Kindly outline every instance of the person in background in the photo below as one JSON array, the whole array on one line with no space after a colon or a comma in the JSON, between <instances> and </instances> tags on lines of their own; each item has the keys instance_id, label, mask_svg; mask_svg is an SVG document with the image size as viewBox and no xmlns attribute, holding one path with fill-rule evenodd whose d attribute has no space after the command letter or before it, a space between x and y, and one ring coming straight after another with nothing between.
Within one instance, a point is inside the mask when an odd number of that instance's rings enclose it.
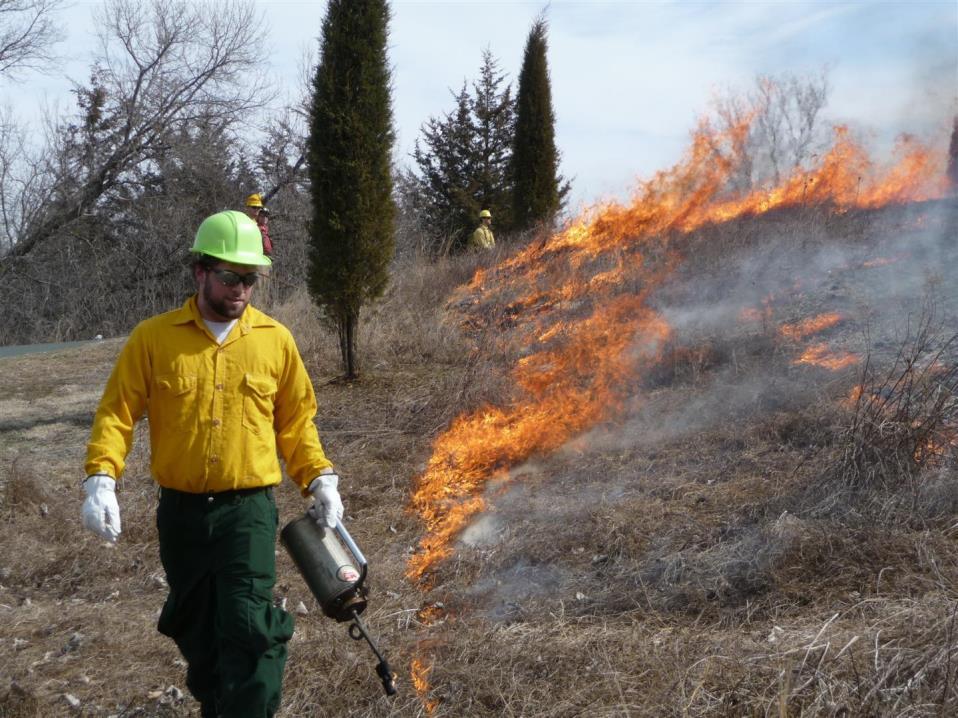
<instances>
[{"instance_id":1,"label":"person in background","mask_svg":"<svg viewBox=\"0 0 958 718\"><path fill-rule=\"evenodd\" d=\"M255 221L261 232L263 248L263 253L267 256L271 256L273 248L268 228L269 214L269 209L262 203L261 195L257 193L253 193L246 198L245 205L245 214Z\"/></svg>"},{"instance_id":2,"label":"person in background","mask_svg":"<svg viewBox=\"0 0 958 718\"><path fill-rule=\"evenodd\" d=\"M321 445L314 419L317 408L313 387L291 333L284 326L249 304L263 268L269 265L256 224L241 212L226 210L202 221L192 245L195 292L180 308L148 318L135 327L118 358L96 412L87 451L83 524L114 544L120 538L121 522L115 489L122 476L137 420L145 414L149 420L152 477L160 487L156 519L160 554L170 590L158 620L158 631L174 640L187 662L186 686L201 705L202 717L272 717L279 707L287 641L293 636L293 617L274 604L275 544L278 514L272 488L283 480L277 450L285 461L287 474L313 502L310 511L317 522L333 528L343 515L338 478Z\"/></svg>"},{"instance_id":3,"label":"person in background","mask_svg":"<svg viewBox=\"0 0 958 718\"><path fill-rule=\"evenodd\" d=\"M489 250L495 247L495 241L493 233L491 229L492 217L491 212L487 209L483 209L479 214L480 224L472 234L468 243L468 247L473 250Z\"/></svg>"}]
</instances>

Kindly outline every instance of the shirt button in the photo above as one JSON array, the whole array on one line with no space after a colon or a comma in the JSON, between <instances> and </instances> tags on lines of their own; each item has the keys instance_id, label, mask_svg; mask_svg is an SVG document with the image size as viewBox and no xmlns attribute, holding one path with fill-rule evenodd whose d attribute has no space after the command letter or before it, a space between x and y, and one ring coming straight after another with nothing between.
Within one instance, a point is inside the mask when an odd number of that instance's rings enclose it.
<instances>
[{"instance_id":1,"label":"shirt button","mask_svg":"<svg viewBox=\"0 0 958 718\"><path fill-rule=\"evenodd\" d=\"M208 503L212 503L214 502L214 498L211 494L207 499Z\"/></svg>"},{"instance_id":2,"label":"shirt button","mask_svg":"<svg viewBox=\"0 0 958 718\"><path fill-rule=\"evenodd\" d=\"M216 464L218 461L219 460L217 456L211 456L209 460L210 463L212 464Z\"/></svg>"},{"instance_id":3,"label":"shirt button","mask_svg":"<svg viewBox=\"0 0 958 718\"><path fill-rule=\"evenodd\" d=\"M212 425L215 427L220 425L221 423L222 422L218 419L213 419L212 421Z\"/></svg>"},{"instance_id":4,"label":"shirt button","mask_svg":"<svg viewBox=\"0 0 958 718\"><path fill-rule=\"evenodd\" d=\"M215 387L217 391L221 391L224 389L224 385L221 383L215 385Z\"/></svg>"}]
</instances>

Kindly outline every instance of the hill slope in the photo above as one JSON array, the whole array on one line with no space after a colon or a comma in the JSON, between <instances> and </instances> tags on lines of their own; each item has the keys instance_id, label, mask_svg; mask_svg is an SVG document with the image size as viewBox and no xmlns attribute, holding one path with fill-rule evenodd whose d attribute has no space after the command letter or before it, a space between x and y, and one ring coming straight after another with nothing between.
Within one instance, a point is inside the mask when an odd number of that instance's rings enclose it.
<instances>
[{"instance_id":1,"label":"hill slope","mask_svg":"<svg viewBox=\"0 0 958 718\"><path fill-rule=\"evenodd\" d=\"M955 438L955 232L958 209L952 201L870 211L786 210L720 223L583 261L560 249L531 246L490 260L474 279L477 258L402 268L390 293L364 324L365 377L355 385L336 383L335 342L320 331L304 298L273 310L297 335L318 388L321 437L343 474L348 524L371 562L372 600L368 621L400 676L400 696L390 701L380 695L371 655L322 614L282 552L277 592L291 609L303 602L287 670L283 715L524 715L940 715L955 712L958 492L951 446ZM145 437L139 436L120 498L125 533L118 547L108 548L80 528L82 453L98 395L121 342L113 340L79 351L0 360L0 586L0 716L71 715L68 693L88 715L187 716L196 705L168 687L183 689L183 668L174 646L153 630L165 592L157 552ZM458 425L473 435L472 416L513 432L493 447L507 456L475 464L470 485L452 486L436 504L423 493ZM574 400L537 429L524 399L531 389ZM613 306L621 323L639 319L656 334L602 330L587 321ZM304 502L288 485L278 494L283 522L299 516ZM625 365L597 358L626 334ZM562 347L582 347L574 365L568 379ZM465 504L470 507L444 535L441 522ZM566 297L549 295L570 279L576 289ZM486 456L489 441L458 457ZM537 269L534 293L523 265Z\"/></svg>"}]
</instances>

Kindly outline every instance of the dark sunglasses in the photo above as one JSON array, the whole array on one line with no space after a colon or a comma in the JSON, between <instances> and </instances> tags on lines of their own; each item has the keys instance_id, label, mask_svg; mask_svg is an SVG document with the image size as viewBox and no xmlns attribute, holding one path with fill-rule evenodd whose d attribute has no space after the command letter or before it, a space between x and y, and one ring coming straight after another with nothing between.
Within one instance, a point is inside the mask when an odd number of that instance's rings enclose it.
<instances>
[{"instance_id":1,"label":"dark sunglasses","mask_svg":"<svg viewBox=\"0 0 958 718\"><path fill-rule=\"evenodd\" d=\"M251 287L256 283L260 276L258 273L254 272L243 274L239 274L230 270L224 269L212 269L211 272L216 275L220 282L225 286L230 287L234 287L241 282L247 288Z\"/></svg>"}]
</instances>

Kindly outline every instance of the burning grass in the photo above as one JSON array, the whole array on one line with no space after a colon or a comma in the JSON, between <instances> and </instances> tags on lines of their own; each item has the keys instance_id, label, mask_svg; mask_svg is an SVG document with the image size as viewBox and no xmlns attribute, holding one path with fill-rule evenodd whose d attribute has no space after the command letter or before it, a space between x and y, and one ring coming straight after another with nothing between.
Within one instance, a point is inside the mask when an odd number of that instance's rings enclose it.
<instances>
[{"instance_id":1,"label":"burning grass","mask_svg":"<svg viewBox=\"0 0 958 718\"><path fill-rule=\"evenodd\" d=\"M293 327L318 387L321 435L342 474L348 525L371 562L370 626L400 677L400 696L381 697L370 654L320 612L282 550L276 592L298 616L285 682L283 716L947 715L956 711L954 619L958 598L955 468L948 454L898 451L894 433L864 420L907 407L897 423L934 440L949 424L951 403L938 404L953 353L906 343L894 369L901 344L882 317L916 311L931 268L945 273L956 265L951 249L927 241L945 219L914 226L907 210L831 215L805 208L704 228L682 241L701 249L681 264L659 243L636 270L629 248L596 257L586 236L569 233L562 248L522 248L482 271L469 290L452 292L476 268L476 257L405 268L383 304L371 310L363 339L364 379L352 384L339 382L335 340L321 329L304 295L274 312ZM80 469L90 416L119 342L108 342L87 351L0 361L0 618L0 716L71 715L70 694L86 716L188 716L197 708L183 691L183 667L173 645L153 629L165 593L158 559L144 436L136 444L120 499L125 532L118 548L107 548L80 528ZM518 431L534 411L517 400L516 387L547 397L572 396L578 407L498 464L479 452L502 445L474 429L477 486L462 494L483 503L451 536L447 558L430 566L428 583L411 582L406 575L426 527L408 507L430 465L458 468L455 459L434 456L442 433L462 417L468 429L498 406L499 427ZM586 347L619 345L599 320L612 315L618 322L666 321L671 333L653 348L627 344L639 367L595 360ZM867 359L844 372L793 363L811 342L823 341ZM277 493L283 522L299 516L304 500L288 485ZM844 320L796 337L779 330L834 312ZM957 314L954 292L945 292L936 315L951 322ZM893 393L905 366L911 366L909 391ZM842 464L843 452L881 461ZM875 396L885 402L881 413L862 413ZM538 261L550 279L525 274ZM870 256L902 259L864 267ZM939 415L935 430L914 419ZM903 475L891 459L916 463ZM896 292L892 301L870 289L877 286ZM846 401L854 385L865 383L854 402ZM598 366L604 379L592 381L586 371ZM643 290L644 310L628 302ZM627 268L619 285L609 273Z\"/></svg>"},{"instance_id":2,"label":"burning grass","mask_svg":"<svg viewBox=\"0 0 958 718\"><path fill-rule=\"evenodd\" d=\"M914 490L919 476L926 468L939 467L952 459L952 447L958 442L958 357L955 350L958 336L936 322L933 308L929 308L917 319L915 328L910 328L891 365L877 368L869 364L862 373L862 379L856 388L852 419L837 439L841 453L834 467L832 479L853 491L889 490L903 485Z\"/></svg>"}]
</instances>

